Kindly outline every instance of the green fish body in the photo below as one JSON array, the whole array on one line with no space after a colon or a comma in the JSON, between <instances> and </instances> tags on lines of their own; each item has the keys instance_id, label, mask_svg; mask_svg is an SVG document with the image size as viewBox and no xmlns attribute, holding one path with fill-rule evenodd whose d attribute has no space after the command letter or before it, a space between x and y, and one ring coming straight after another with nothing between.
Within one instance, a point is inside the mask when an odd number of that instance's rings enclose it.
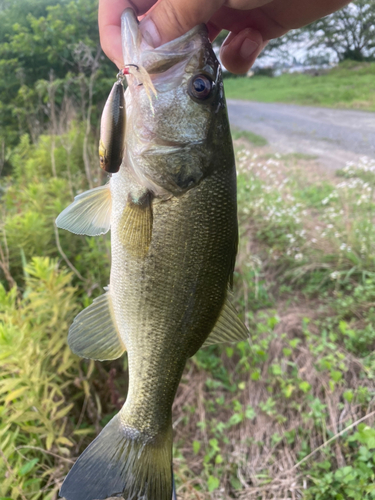
<instances>
[{"instance_id":1,"label":"green fish body","mask_svg":"<svg viewBox=\"0 0 375 500\"><path fill-rule=\"evenodd\" d=\"M60 494L69 500L94 500L122 494L125 499L172 500L172 404L186 361L203 345L247 338L247 330L237 317L228 297L237 249L236 176L233 151L219 64L213 52L204 25L198 26L185 35L156 49L149 46L142 37L133 11L127 8L122 17L123 48L125 64L132 63L146 69L158 94L150 106L150 95L134 74L129 76L126 96L127 116L124 160L118 173L112 175L109 184L80 196L58 217L57 224L79 234L102 234L111 227L112 260L110 282L107 292L77 316L69 332L69 343L73 351L81 356L94 359L115 359L127 350L129 369L129 390L124 406L79 458L64 482Z\"/></svg>"}]
</instances>

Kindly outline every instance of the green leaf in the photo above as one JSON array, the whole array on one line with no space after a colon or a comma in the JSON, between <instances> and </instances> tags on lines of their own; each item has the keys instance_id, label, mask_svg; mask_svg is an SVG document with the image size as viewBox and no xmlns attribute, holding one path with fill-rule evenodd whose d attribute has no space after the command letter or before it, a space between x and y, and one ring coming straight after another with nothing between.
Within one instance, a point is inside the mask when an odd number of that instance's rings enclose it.
<instances>
[{"instance_id":1,"label":"green leaf","mask_svg":"<svg viewBox=\"0 0 375 500\"><path fill-rule=\"evenodd\" d=\"M306 393L311 389L311 385L306 381L302 381L299 385L299 388L305 393Z\"/></svg>"},{"instance_id":2,"label":"green leaf","mask_svg":"<svg viewBox=\"0 0 375 500\"><path fill-rule=\"evenodd\" d=\"M24 476L30 472L36 464L37 462L38 464L39 460L40 459L36 458L26 463L19 469L18 474L20 477Z\"/></svg>"},{"instance_id":3,"label":"green leaf","mask_svg":"<svg viewBox=\"0 0 375 500\"><path fill-rule=\"evenodd\" d=\"M297 338L290 340L290 342L289 343L292 348L296 348L298 344L299 344L301 340L298 338Z\"/></svg>"},{"instance_id":4,"label":"green leaf","mask_svg":"<svg viewBox=\"0 0 375 500\"><path fill-rule=\"evenodd\" d=\"M288 384L283 390L283 392L286 398L290 398L293 392L295 387L291 384Z\"/></svg>"},{"instance_id":5,"label":"green leaf","mask_svg":"<svg viewBox=\"0 0 375 500\"><path fill-rule=\"evenodd\" d=\"M29 387L25 386L11 392L5 397L4 402L7 403L13 400L18 398L20 396L26 391L29 389L27 388Z\"/></svg>"},{"instance_id":6,"label":"green leaf","mask_svg":"<svg viewBox=\"0 0 375 500\"><path fill-rule=\"evenodd\" d=\"M248 405L246 409L245 414L246 418L250 419L251 420L255 418L256 417L256 413L254 409L251 405Z\"/></svg>"},{"instance_id":7,"label":"green leaf","mask_svg":"<svg viewBox=\"0 0 375 500\"><path fill-rule=\"evenodd\" d=\"M354 395L352 390L348 390L343 393L343 395L344 399L348 402L349 402L350 404L353 399Z\"/></svg>"},{"instance_id":8,"label":"green leaf","mask_svg":"<svg viewBox=\"0 0 375 500\"><path fill-rule=\"evenodd\" d=\"M339 382L342 378L342 372L336 370L332 370L330 374L334 382Z\"/></svg>"},{"instance_id":9,"label":"green leaf","mask_svg":"<svg viewBox=\"0 0 375 500\"><path fill-rule=\"evenodd\" d=\"M194 454L198 454L198 451L199 453L201 447L201 443L198 441L194 440L193 443L193 450Z\"/></svg>"},{"instance_id":10,"label":"green leaf","mask_svg":"<svg viewBox=\"0 0 375 500\"><path fill-rule=\"evenodd\" d=\"M220 448L219 448L217 439L213 438L214 439L210 439L209 442L210 446L217 452L221 451L220 450Z\"/></svg>"},{"instance_id":11,"label":"green leaf","mask_svg":"<svg viewBox=\"0 0 375 500\"><path fill-rule=\"evenodd\" d=\"M238 490L242 488L242 484L241 483L237 477L231 477L230 480L231 486L232 484L233 489Z\"/></svg>"},{"instance_id":12,"label":"green leaf","mask_svg":"<svg viewBox=\"0 0 375 500\"><path fill-rule=\"evenodd\" d=\"M234 350L232 347L226 347L226 353L229 358L231 358L233 356Z\"/></svg>"},{"instance_id":13,"label":"green leaf","mask_svg":"<svg viewBox=\"0 0 375 500\"><path fill-rule=\"evenodd\" d=\"M347 330L348 326L348 324L344 321L340 321L339 324L339 329L341 332L341 333L345 334Z\"/></svg>"},{"instance_id":14,"label":"green leaf","mask_svg":"<svg viewBox=\"0 0 375 500\"><path fill-rule=\"evenodd\" d=\"M219 479L213 476L209 476L208 479L207 486L208 484L208 491L211 492L218 488L220 484L220 483Z\"/></svg>"},{"instance_id":15,"label":"green leaf","mask_svg":"<svg viewBox=\"0 0 375 500\"><path fill-rule=\"evenodd\" d=\"M74 405L75 404L71 403L69 404L57 412L54 416L52 420L55 421L67 415L73 407Z\"/></svg>"},{"instance_id":16,"label":"green leaf","mask_svg":"<svg viewBox=\"0 0 375 500\"><path fill-rule=\"evenodd\" d=\"M273 316L269 318L268 318L267 322L270 329L273 329L280 321L279 317Z\"/></svg>"},{"instance_id":17,"label":"green leaf","mask_svg":"<svg viewBox=\"0 0 375 500\"><path fill-rule=\"evenodd\" d=\"M242 422L243 420L243 414L241 413L234 413L230 418L228 422L228 426L230 426L230 427L238 424Z\"/></svg>"}]
</instances>

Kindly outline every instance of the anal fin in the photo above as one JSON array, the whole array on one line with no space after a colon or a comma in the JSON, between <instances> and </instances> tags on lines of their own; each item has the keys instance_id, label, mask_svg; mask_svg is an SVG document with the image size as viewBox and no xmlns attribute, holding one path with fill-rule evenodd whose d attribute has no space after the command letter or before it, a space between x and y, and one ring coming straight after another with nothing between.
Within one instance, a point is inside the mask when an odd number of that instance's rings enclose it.
<instances>
[{"instance_id":1,"label":"anal fin","mask_svg":"<svg viewBox=\"0 0 375 500\"><path fill-rule=\"evenodd\" d=\"M228 297L225 302L220 315L213 329L204 343L202 347L225 342L238 342L249 338L249 332L247 328L238 317L237 312Z\"/></svg>"},{"instance_id":2,"label":"anal fin","mask_svg":"<svg viewBox=\"0 0 375 500\"><path fill-rule=\"evenodd\" d=\"M56 223L57 227L64 229L76 234L94 236L107 233L110 228L110 221L112 202L109 184L86 191L76 196L73 203L63 210L57 218Z\"/></svg>"},{"instance_id":3,"label":"anal fin","mask_svg":"<svg viewBox=\"0 0 375 500\"><path fill-rule=\"evenodd\" d=\"M78 314L69 330L68 343L73 352L81 357L98 360L111 360L119 358L125 352L126 348L121 339L116 325L109 290L105 294L95 299L91 305Z\"/></svg>"}]
</instances>

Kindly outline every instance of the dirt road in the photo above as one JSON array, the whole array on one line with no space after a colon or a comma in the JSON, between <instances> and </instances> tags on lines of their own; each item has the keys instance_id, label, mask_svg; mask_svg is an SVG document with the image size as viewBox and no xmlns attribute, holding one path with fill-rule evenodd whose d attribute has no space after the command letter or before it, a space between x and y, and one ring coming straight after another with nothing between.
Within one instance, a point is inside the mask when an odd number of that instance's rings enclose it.
<instances>
[{"instance_id":1,"label":"dirt road","mask_svg":"<svg viewBox=\"0 0 375 500\"><path fill-rule=\"evenodd\" d=\"M316 156L318 161L326 167L334 170L344 167L347 161L357 161L362 155L375 159L375 113L350 110L343 110L273 103L264 103L227 99L230 124L242 130L247 130L265 137L269 142L272 148L281 153L297 152Z\"/></svg>"}]
</instances>

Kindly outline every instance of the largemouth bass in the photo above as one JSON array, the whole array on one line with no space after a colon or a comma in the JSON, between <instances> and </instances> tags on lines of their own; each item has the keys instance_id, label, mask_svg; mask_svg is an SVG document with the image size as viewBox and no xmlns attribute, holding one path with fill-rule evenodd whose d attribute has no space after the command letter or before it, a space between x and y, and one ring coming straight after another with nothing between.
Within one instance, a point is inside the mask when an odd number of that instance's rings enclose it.
<instances>
[{"instance_id":1,"label":"largemouth bass","mask_svg":"<svg viewBox=\"0 0 375 500\"><path fill-rule=\"evenodd\" d=\"M118 173L112 175L109 184L80 195L57 219L57 225L80 234L101 234L111 228L112 257L110 283L107 292L77 316L70 330L68 341L73 351L83 357L102 360L115 359L128 350L129 390L124 406L79 458L63 483L60 494L69 500L94 500L122 494L125 499L172 500L172 404L186 361L203 345L247 338L248 333L228 299L237 249L236 178L234 158L220 68L203 25L198 26L179 38L154 49L141 35L138 22L132 10L127 8L122 17L124 63L137 65L149 74L157 94L150 106L150 92L135 75L128 75L128 88L125 95L127 120L124 158Z\"/></svg>"}]
</instances>

